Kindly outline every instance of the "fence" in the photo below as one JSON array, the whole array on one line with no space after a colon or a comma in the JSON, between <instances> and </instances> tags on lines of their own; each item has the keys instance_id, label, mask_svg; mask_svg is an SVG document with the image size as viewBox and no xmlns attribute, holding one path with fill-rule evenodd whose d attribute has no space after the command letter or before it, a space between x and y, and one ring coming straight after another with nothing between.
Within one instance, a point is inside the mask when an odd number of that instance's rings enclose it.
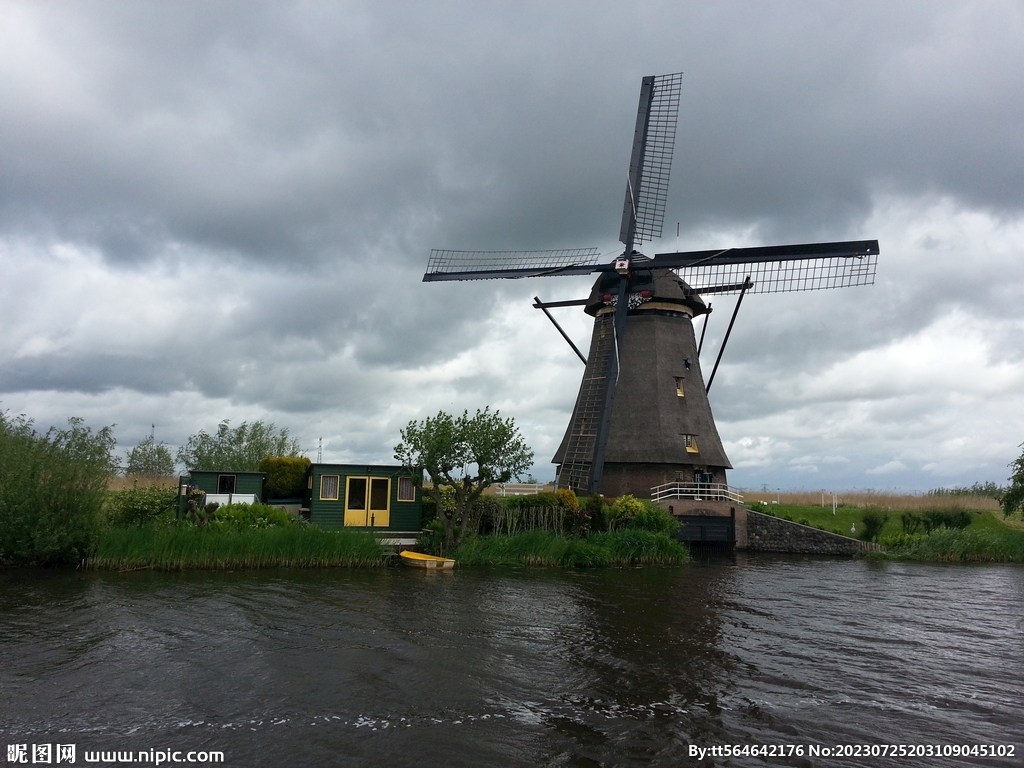
<instances>
[{"instance_id":1,"label":"fence","mask_svg":"<svg viewBox=\"0 0 1024 768\"><path fill-rule=\"evenodd\" d=\"M653 487L651 491L651 498L656 502L671 499L687 498L696 500L719 501L733 501L742 504L743 496L725 484L713 483L695 483L673 482Z\"/></svg>"}]
</instances>

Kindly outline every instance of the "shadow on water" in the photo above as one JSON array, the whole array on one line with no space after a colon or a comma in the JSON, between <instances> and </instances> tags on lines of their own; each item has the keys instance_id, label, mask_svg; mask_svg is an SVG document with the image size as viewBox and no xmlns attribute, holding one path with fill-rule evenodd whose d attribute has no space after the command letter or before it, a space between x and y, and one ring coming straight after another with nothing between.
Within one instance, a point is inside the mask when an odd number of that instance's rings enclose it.
<instances>
[{"instance_id":1,"label":"shadow on water","mask_svg":"<svg viewBox=\"0 0 1024 768\"><path fill-rule=\"evenodd\" d=\"M957 568L801 558L713 555L685 567L613 570L471 569L432 574L410 569L223 572L219 574L0 572L0 734L9 743L75 742L79 749L212 749L226 752L226 765L620 765L688 765L688 745L950 740L1012 741L1024 703L1020 689L1024 570L1015 567ZM759 760L705 760L702 765L864 765L863 761Z\"/></svg>"}]
</instances>

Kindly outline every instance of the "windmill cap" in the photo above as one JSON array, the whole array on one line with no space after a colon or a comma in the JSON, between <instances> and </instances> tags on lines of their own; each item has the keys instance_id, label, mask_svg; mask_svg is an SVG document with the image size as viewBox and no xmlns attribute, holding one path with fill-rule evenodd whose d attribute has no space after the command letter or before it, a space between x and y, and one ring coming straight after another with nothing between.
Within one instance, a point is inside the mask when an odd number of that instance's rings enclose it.
<instances>
[{"instance_id":1,"label":"windmill cap","mask_svg":"<svg viewBox=\"0 0 1024 768\"><path fill-rule=\"evenodd\" d=\"M643 311L644 305L650 305L650 309L669 309L664 305L676 305L680 311L692 316L698 316L708 312L708 307L699 295L690 292L689 285L669 269L658 269L647 272L634 270L629 291L633 293L647 293L645 304L633 311ZM610 296L615 294L619 276L614 273L604 273L596 280L584 309L586 313L595 316L608 307ZM644 262L650 260L645 257L634 256L633 263L635 268Z\"/></svg>"}]
</instances>

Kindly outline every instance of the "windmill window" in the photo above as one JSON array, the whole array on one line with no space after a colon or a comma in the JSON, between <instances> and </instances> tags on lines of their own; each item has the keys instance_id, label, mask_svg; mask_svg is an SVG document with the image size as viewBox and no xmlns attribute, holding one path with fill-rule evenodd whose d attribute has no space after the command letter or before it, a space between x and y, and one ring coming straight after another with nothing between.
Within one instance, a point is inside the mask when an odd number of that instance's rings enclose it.
<instances>
[{"instance_id":1,"label":"windmill window","mask_svg":"<svg viewBox=\"0 0 1024 768\"><path fill-rule=\"evenodd\" d=\"M339 496L339 475L323 475L321 477L320 500L338 500Z\"/></svg>"},{"instance_id":2,"label":"windmill window","mask_svg":"<svg viewBox=\"0 0 1024 768\"><path fill-rule=\"evenodd\" d=\"M698 453L699 451L695 435L686 434L683 435L685 448L687 452L694 453Z\"/></svg>"},{"instance_id":3,"label":"windmill window","mask_svg":"<svg viewBox=\"0 0 1024 768\"><path fill-rule=\"evenodd\" d=\"M415 489L413 479L409 477L400 477L398 480L398 485L397 500L401 502L408 502L415 501Z\"/></svg>"},{"instance_id":4,"label":"windmill window","mask_svg":"<svg viewBox=\"0 0 1024 768\"><path fill-rule=\"evenodd\" d=\"M675 377L676 393L678 397L684 397L684 385L682 377Z\"/></svg>"}]
</instances>

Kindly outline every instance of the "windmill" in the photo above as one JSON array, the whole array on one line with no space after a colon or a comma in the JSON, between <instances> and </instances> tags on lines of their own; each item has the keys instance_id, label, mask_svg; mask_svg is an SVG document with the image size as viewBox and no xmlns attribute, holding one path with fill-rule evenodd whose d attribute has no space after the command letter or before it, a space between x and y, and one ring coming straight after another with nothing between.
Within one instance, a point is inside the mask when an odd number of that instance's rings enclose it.
<instances>
[{"instance_id":1,"label":"windmill","mask_svg":"<svg viewBox=\"0 0 1024 768\"><path fill-rule=\"evenodd\" d=\"M476 251L432 250L424 282L598 274L588 299L544 303L537 297L533 306L544 311L586 366L570 422L555 457L558 485L584 493L649 495L651 487L678 482L726 486L726 469L732 469L718 434L707 396L742 300L747 293L770 293L872 285L880 248L875 240L662 253L650 258L639 252L639 245L661 236L675 139L682 73L643 77L620 229L624 251L609 261L592 248L539 251ZM738 293L737 302L710 379L705 385L698 357L710 308L702 295ZM548 312L549 307L581 306L595 319L589 353L585 358ZM692 319L705 315L700 346L696 340Z\"/></svg>"}]
</instances>

